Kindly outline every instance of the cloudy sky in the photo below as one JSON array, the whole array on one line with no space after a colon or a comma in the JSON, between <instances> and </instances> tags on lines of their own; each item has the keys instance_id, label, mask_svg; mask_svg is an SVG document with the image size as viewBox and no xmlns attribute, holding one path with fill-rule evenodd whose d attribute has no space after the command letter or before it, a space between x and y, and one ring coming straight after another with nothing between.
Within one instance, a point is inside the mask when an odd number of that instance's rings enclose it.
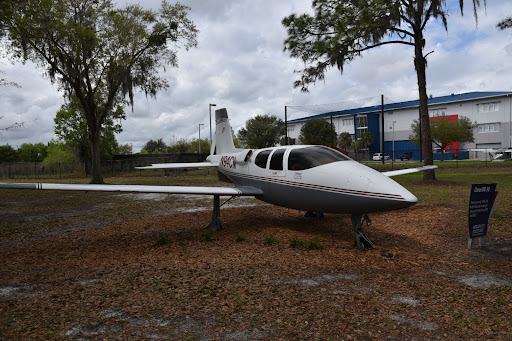
<instances>
[{"instance_id":1,"label":"cloudy sky","mask_svg":"<svg viewBox=\"0 0 512 341\"><path fill-rule=\"evenodd\" d=\"M209 136L209 103L217 104L217 108L227 108L235 132L244 125L246 120L256 115L269 113L284 118L284 105L312 110L324 104L339 103L340 107L380 104L380 95L384 94L387 102L412 100L417 98L417 82L413 64L413 49L409 47L392 45L368 51L345 67L343 75L332 69L323 81L311 86L308 94L293 88L293 82L297 77L294 71L302 68L302 62L290 58L282 49L286 33L280 21L293 12L302 13L311 11L311 0L225 0L219 1L181 0L192 8L190 15L199 30L198 48L179 52L179 68L167 68L163 76L169 80L170 88L159 93L156 99L147 98L141 94L136 95L134 109L126 108L127 118L123 123L124 131L118 135L118 142L132 144L136 153L150 139L162 139L169 144L180 138L197 138L200 123L205 125L201 129L201 138ZM427 93L437 96L474 91L512 91L512 30L498 31L495 26L498 21L512 14L512 0L487 0L487 8L480 10L478 28L475 24L470 1L466 1L465 15L461 17L456 0L448 0L454 7L449 10L448 33L438 22L431 22L426 33L426 52L435 51L428 56ZM47 142L55 137L53 120L63 101L56 84L52 84L43 71L30 64L11 64L7 59L0 59L0 69L7 80L19 84L20 88L0 87L0 145L9 144L15 148L23 143ZM139 1L146 7L159 8L160 0ZM1 130L16 122L24 122L24 126L17 129ZM291 117L305 115L299 110L288 110ZM117 0L120 6L127 2Z\"/></svg>"}]
</instances>

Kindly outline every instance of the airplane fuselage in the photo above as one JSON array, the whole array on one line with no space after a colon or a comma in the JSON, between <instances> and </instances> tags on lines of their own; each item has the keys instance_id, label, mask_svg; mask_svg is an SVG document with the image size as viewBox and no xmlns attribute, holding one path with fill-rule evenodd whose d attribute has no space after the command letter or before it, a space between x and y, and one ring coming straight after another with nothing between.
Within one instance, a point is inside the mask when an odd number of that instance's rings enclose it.
<instances>
[{"instance_id":1,"label":"airplane fuselage","mask_svg":"<svg viewBox=\"0 0 512 341\"><path fill-rule=\"evenodd\" d=\"M236 187L250 187L260 189L263 194L255 196L260 200L273 204L298 210L331 213L343 213L360 214L397 209L411 206L417 203L417 198L407 190L396 182L388 177L347 157L339 152L323 146L284 146L254 150L244 150L233 153L212 156L219 163L218 170L233 182Z\"/></svg>"}]
</instances>

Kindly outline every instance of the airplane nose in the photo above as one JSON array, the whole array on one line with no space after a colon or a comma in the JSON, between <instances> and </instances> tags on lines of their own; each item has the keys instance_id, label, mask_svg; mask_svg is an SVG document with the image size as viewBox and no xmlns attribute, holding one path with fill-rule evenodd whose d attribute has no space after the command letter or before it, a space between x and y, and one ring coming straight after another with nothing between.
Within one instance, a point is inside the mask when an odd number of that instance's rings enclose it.
<instances>
[{"instance_id":1,"label":"airplane nose","mask_svg":"<svg viewBox=\"0 0 512 341\"><path fill-rule=\"evenodd\" d=\"M418 202L418 198L406 189L399 185L402 189L403 194L402 195L404 199L404 201L408 203L409 205L407 206L411 206L414 205Z\"/></svg>"},{"instance_id":2,"label":"airplane nose","mask_svg":"<svg viewBox=\"0 0 512 341\"><path fill-rule=\"evenodd\" d=\"M393 198L396 200L389 200L386 204L390 210L391 209L406 208L414 205L418 202L418 198L408 190L398 183L392 179L388 177L382 176L379 181L376 185L381 193L387 193L390 199Z\"/></svg>"}]
</instances>

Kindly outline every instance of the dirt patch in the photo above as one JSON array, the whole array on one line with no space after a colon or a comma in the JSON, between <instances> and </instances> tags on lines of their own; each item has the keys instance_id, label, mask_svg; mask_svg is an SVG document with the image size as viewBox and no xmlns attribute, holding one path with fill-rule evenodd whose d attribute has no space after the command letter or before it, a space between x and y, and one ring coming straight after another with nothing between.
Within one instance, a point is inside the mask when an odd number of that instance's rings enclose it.
<instances>
[{"instance_id":1,"label":"dirt patch","mask_svg":"<svg viewBox=\"0 0 512 341\"><path fill-rule=\"evenodd\" d=\"M512 257L512 240L485 240L483 246L484 247L473 249L472 251L474 255L482 255L488 258L496 259L507 258Z\"/></svg>"},{"instance_id":2,"label":"dirt patch","mask_svg":"<svg viewBox=\"0 0 512 341\"><path fill-rule=\"evenodd\" d=\"M303 213L273 206L223 207L222 214L224 230L214 233L201 229L211 217L210 210L191 212L169 211L154 216L155 206L143 210L134 205L130 215L119 214L115 222L95 211L82 216L84 220L96 218L96 225L83 230L66 231L58 224L52 225L59 233L46 233L43 237L29 238L23 233L3 235L0 244L0 338L12 340L63 339L153 339L236 340L269 339L396 339L421 340L466 338L471 339L512 339L512 287L512 258L505 252L496 258L466 250L466 238L451 208L420 204L410 209L372 215L373 225L366 230L377 248L366 252L354 248L354 236L348 215L327 215L322 219L305 219ZM318 249L295 247L291 240L316 241ZM160 210L177 205L166 200L149 201ZM125 206L124 198L112 208L113 212ZM490 285L473 285L485 281ZM381 256L394 253L394 258Z\"/></svg>"}]
</instances>

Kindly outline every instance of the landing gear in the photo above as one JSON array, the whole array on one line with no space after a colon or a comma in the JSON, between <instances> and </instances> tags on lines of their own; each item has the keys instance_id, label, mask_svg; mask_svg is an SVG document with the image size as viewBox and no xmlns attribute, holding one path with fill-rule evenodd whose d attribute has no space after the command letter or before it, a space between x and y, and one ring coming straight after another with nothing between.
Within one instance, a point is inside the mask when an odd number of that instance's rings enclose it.
<instances>
[{"instance_id":1,"label":"landing gear","mask_svg":"<svg viewBox=\"0 0 512 341\"><path fill-rule=\"evenodd\" d=\"M218 231L222 229L222 226L220 218L220 199L219 195L214 195L213 208L212 219L205 227L205 229L208 229L214 231Z\"/></svg>"},{"instance_id":2,"label":"landing gear","mask_svg":"<svg viewBox=\"0 0 512 341\"><path fill-rule=\"evenodd\" d=\"M364 225L369 226L371 225L371 221L369 217L365 213L364 218L362 215L352 214L351 219L354 231L356 234L356 246L365 250L374 248L375 246L369 239L363 227Z\"/></svg>"},{"instance_id":3,"label":"landing gear","mask_svg":"<svg viewBox=\"0 0 512 341\"><path fill-rule=\"evenodd\" d=\"M212 216L212 220L203 228L208 229L214 231L218 231L222 229L222 226L220 216L220 207L222 206L234 198L236 197L234 196L233 196L224 202L225 203L220 204L220 196L218 195L214 195L213 207Z\"/></svg>"}]
</instances>

